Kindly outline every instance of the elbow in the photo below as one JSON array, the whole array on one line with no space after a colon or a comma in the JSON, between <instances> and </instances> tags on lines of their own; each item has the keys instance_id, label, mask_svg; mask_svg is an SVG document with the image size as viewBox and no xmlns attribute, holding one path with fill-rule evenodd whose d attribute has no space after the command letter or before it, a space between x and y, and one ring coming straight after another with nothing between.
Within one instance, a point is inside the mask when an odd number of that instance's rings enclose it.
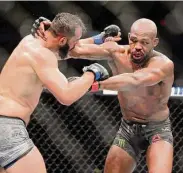
<instances>
[{"instance_id":1,"label":"elbow","mask_svg":"<svg viewBox=\"0 0 183 173\"><path fill-rule=\"evenodd\" d=\"M69 106L73 104L75 102L69 99L61 99L63 100L59 99L59 101L62 105Z\"/></svg>"}]
</instances>

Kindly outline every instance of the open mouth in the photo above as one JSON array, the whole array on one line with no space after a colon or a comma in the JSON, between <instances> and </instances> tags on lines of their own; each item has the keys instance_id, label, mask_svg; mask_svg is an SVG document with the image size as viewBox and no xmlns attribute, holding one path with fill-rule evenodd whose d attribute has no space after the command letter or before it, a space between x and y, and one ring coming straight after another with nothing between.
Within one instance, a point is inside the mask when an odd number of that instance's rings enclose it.
<instances>
[{"instance_id":1,"label":"open mouth","mask_svg":"<svg viewBox=\"0 0 183 173\"><path fill-rule=\"evenodd\" d=\"M141 53L133 53L132 55L134 59L139 59L143 58L144 55Z\"/></svg>"}]
</instances>

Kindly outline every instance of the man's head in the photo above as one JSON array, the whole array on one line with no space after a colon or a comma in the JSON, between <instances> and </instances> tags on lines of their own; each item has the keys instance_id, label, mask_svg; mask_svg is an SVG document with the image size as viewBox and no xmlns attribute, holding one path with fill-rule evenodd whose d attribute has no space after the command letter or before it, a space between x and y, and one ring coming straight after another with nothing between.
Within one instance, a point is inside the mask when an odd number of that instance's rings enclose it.
<instances>
[{"instance_id":1,"label":"man's head","mask_svg":"<svg viewBox=\"0 0 183 173\"><path fill-rule=\"evenodd\" d=\"M76 15L75 15L68 13L60 13L56 15L56 16L53 20L50 27L49 26L47 37L47 43L49 47L58 47L61 58L63 59L67 56L68 52L74 48L78 41L81 37L83 33L84 31L85 33L85 27L81 19Z\"/></svg>"},{"instance_id":2,"label":"man's head","mask_svg":"<svg viewBox=\"0 0 183 173\"><path fill-rule=\"evenodd\" d=\"M155 36L157 36L157 29L156 24L152 21L148 19L143 18L136 21L132 24L131 29L129 35L129 42L131 54L131 58L134 63L140 64L144 62L148 59L150 54L154 48L155 47L158 45L159 39Z\"/></svg>"}]
</instances>

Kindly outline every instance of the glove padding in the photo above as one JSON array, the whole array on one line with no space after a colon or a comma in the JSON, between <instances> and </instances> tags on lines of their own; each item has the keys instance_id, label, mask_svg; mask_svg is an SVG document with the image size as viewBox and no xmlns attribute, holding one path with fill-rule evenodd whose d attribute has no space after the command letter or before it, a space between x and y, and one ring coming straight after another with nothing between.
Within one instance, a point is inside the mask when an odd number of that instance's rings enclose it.
<instances>
[{"instance_id":1,"label":"glove padding","mask_svg":"<svg viewBox=\"0 0 183 173\"><path fill-rule=\"evenodd\" d=\"M105 28L104 29L104 33L103 40L105 40L105 38L109 37L113 37L118 36L119 32L121 31L119 27L116 25L110 25Z\"/></svg>"},{"instance_id":2,"label":"glove padding","mask_svg":"<svg viewBox=\"0 0 183 173\"><path fill-rule=\"evenodd\" d=\"M111 38L115 37L119 37L114 41L118 41L122 38L120 38L121 34L120 29L117 25L109 25L109 26L105 28L103 32L98 35L94 36L93 35L94 43L99 45L100 44L104 43L106 39L106 38L113 37Z\"/></svg>"},{"instance_id":3,"label":"glove padding","mask_svg":"<svg viewBox=\"0 0 183 173\"><path fill-rule=\"evenodd\" d=\"M35 20L35 23L34 21L31 31L31 33L34 37L37 31L38 29L39 31L40 24L41 22L46 21L50 22L50 20L44 17L39 17L39 18ZM45 28L46 31L48 28ZM49 27L49 26L48 25L48 27Z\"/></svg>"},{"instance_id":4,"label":"glove padding","mask_svg":"<svg viewBox=\"0 0 183 173\"><path fill-rule=\"evenodd\" d=\"M101 81L106 79L109 78L109 74L106 68L101 65L97 63L93 63L95 64L91 64L90 66L87 66L83 68L83 72L87 72L88 71L92 72L95 76L95 81Z\"/></svg>"}]
</instances>

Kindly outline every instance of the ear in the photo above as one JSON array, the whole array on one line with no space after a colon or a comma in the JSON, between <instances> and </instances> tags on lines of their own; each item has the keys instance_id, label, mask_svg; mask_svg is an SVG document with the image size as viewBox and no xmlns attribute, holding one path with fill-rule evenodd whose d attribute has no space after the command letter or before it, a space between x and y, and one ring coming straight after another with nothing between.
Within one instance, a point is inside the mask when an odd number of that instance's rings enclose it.
<instances>
[{"instance_id":1,"label":"ear","mask_svg":"<svg viewBox=\"0 0 183 173\"><path fill-rule=\"evenodd\" d=\"M130 33L128 33L128 40L130 37Z\"/></svg>"},{"instance_id":2,"label":"ear","mask_svg":"<svg viewBox=\"0 0 183 173\"><path fill-rule=\"evenodd\" d=\"M159 43L159 38L155 38L154 41L154 47L156 47Z\"/></svg>"},{"instance_id":3,"label":"ear","mask_svg":"<svg viewBox=\"0 0 183 173\"><path fill-rule=\"evenodd\" d=\"M59 44L60 46L64 46L67 42L67 38L66 37L63 37L59 38Z\"/></svg>"}]
</instances>

